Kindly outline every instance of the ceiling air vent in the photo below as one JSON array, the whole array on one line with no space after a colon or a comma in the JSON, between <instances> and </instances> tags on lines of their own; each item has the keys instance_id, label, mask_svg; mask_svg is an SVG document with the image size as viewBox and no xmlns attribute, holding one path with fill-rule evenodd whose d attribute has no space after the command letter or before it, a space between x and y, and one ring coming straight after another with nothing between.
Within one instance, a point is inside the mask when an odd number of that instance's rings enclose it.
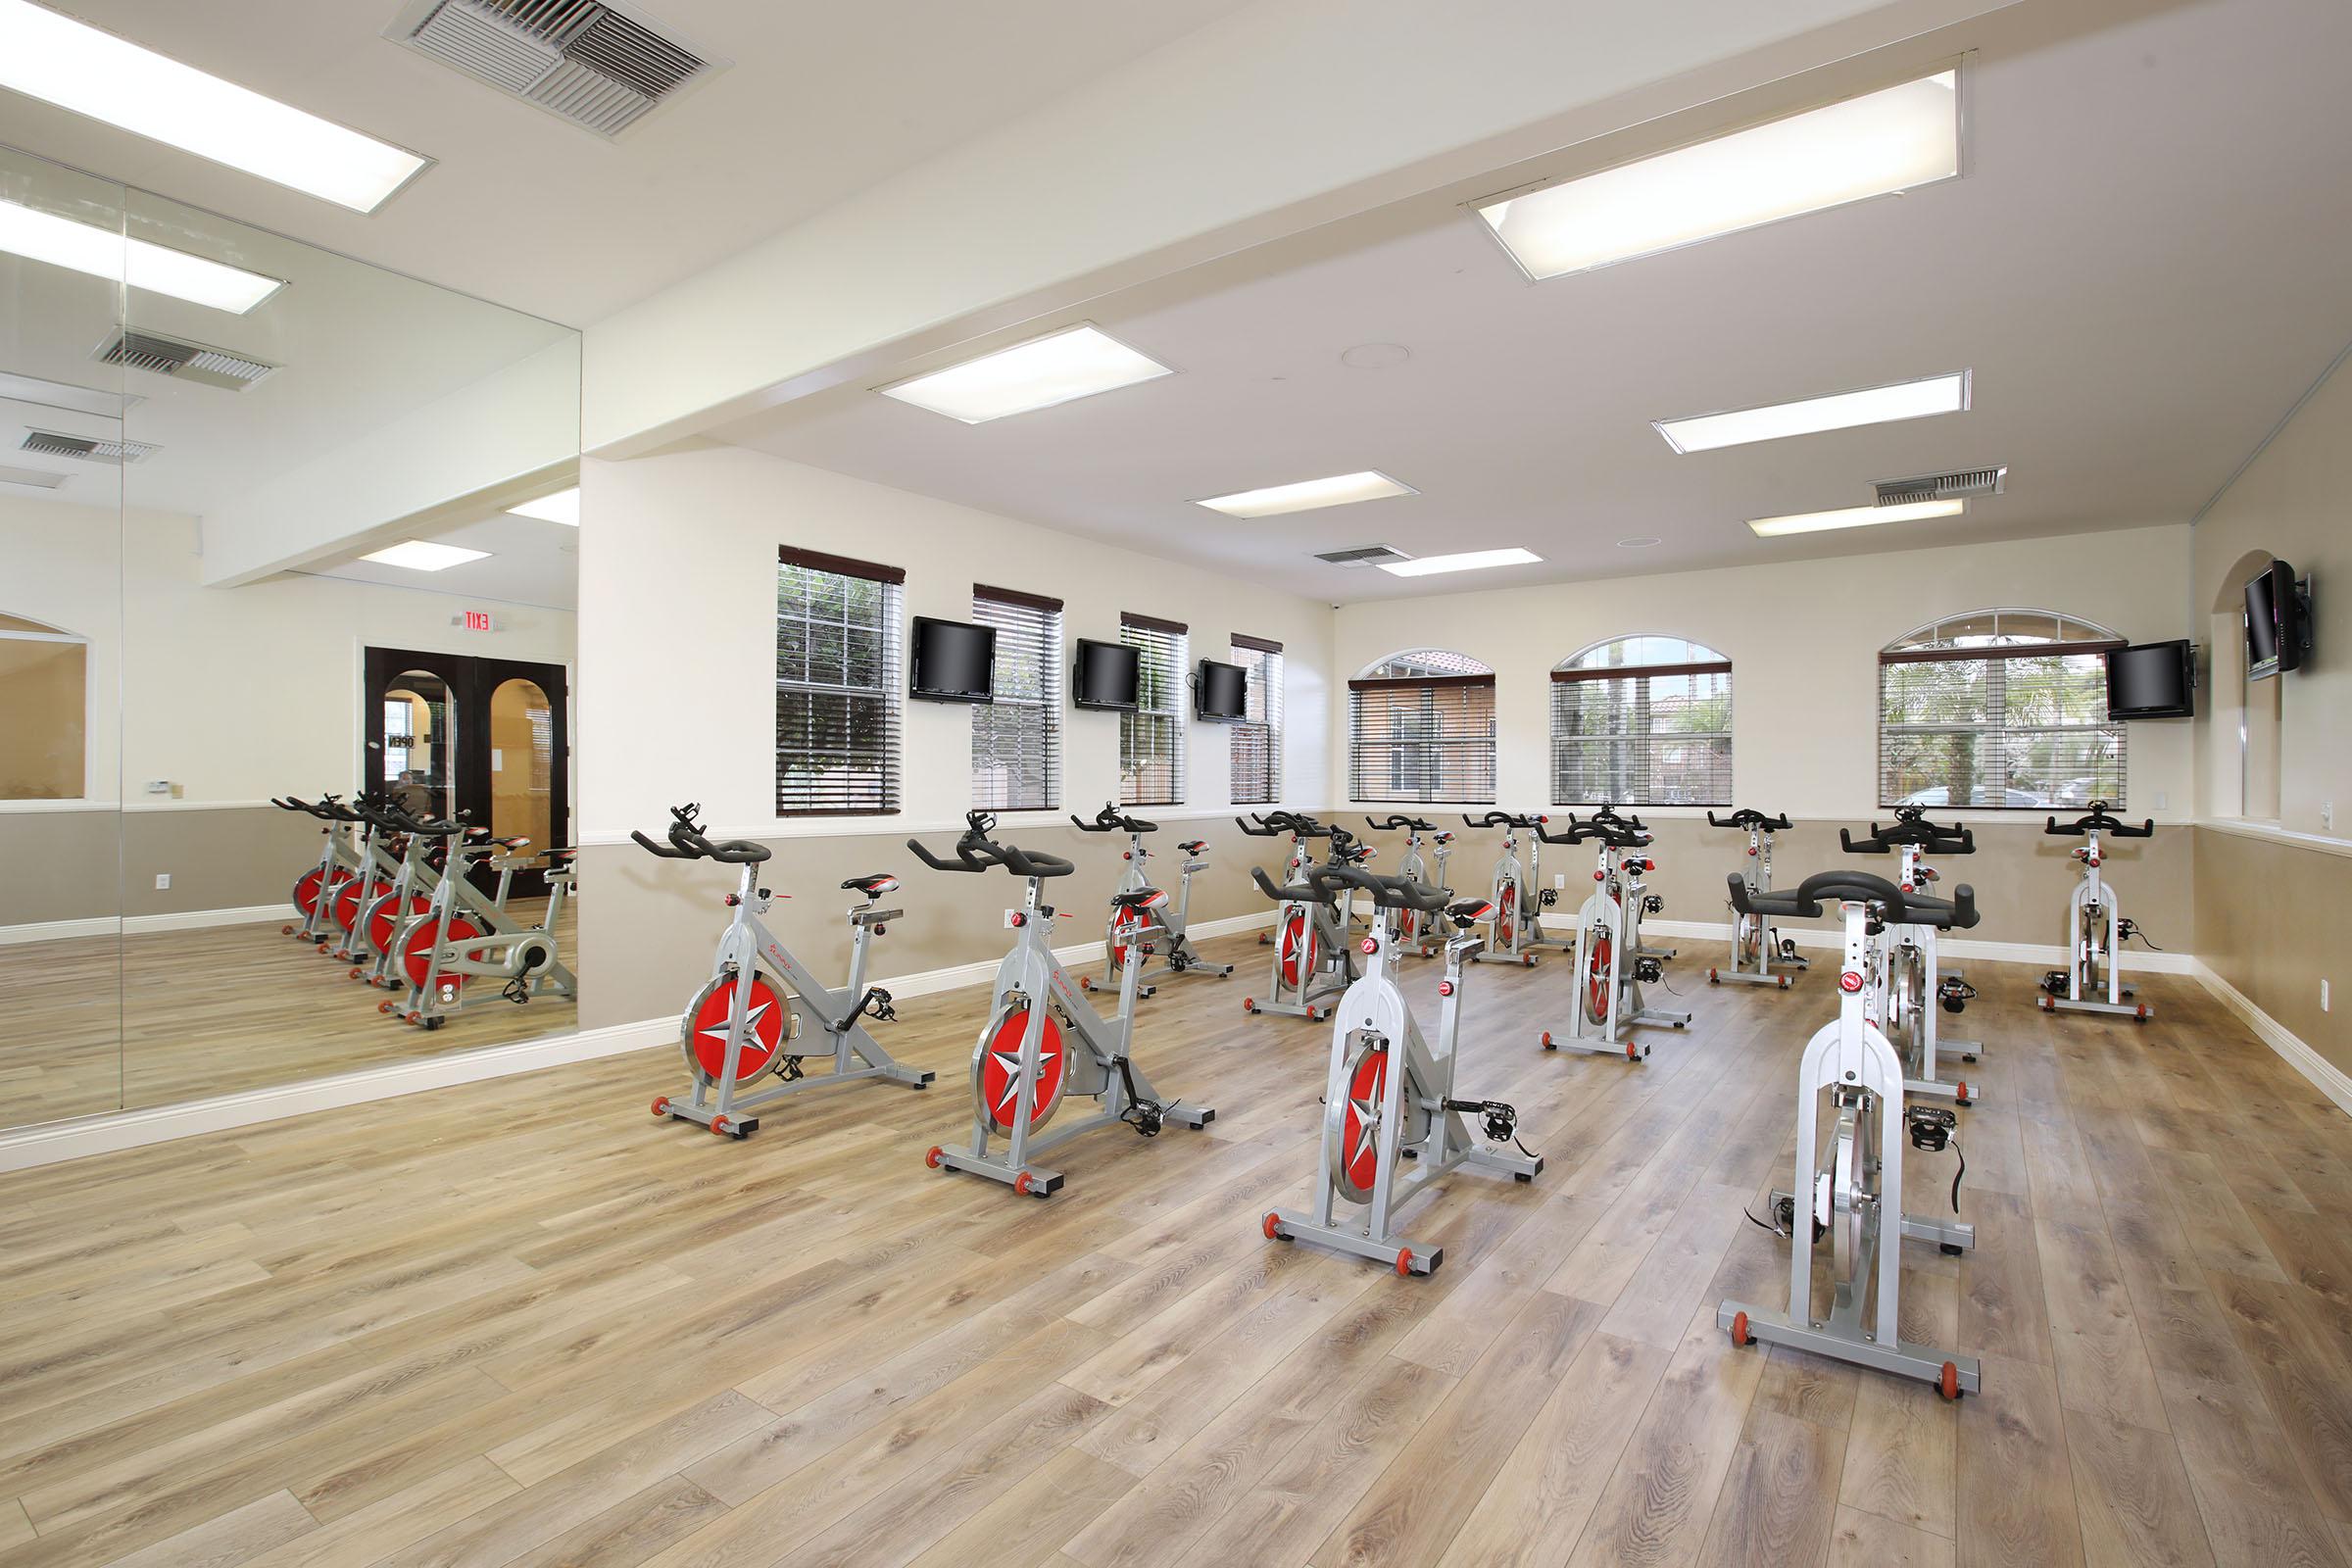
<instances>
[{"instance_id":1,"label":"ceiling air vent","mask_svg":"<svg viewBox=\"0 0 2352 1568\"><path fill-rule=\"evenodd\" d=\"M599 134L612 136L691 82L726 66L617 0L411 0L384 35Z\"/></svg>"},{"instance_id":2,"label":"ceiling air vent","mask_svg":"<svg viewBox=\"0 0 2352 1568\"><path fill-rule=\"evenodd\" d=\"M1328 564L1346 567L1359 567L1376 565L1385 562L1396 562L1407 559L1402 553L1385 545L1365 546L1325 553L1318 553L1315 558Z\"/></svg>"},{"instance_id":3,"label":"ceiling air vent","mask_svg":"<svg viewBox=\"0 0 2352 1568\"><path fill-rule=\"evenodd\" d=\"M1957 498L2004 493L2006 466L1995 466L1876 482L1876 505L1885 507Z\"/></svg>"},{"instance_id":4,"label":"ceiling air vent","mask_svg":"<svg viewBox=\"0 0 2352 1568\"><path fill-rule=\"evenodd\" d=\"M125 440L105 440L33 429L28 431L20 446L23 451L118 466L142 461L160 448L152 444Z\"/></svg>"},{"instance_id":5,"label":"ceiling air vent","mask_svg":"<svg viewBox=\"0 0 2352 1568\"><path fill-rule=\"evenodd\" d=\"M272 373L277 367L224 350L147 332L126 330L104 345L95 356L99 361L186 381L236 391L244 390Z\"/></svg>"}]
</instances>

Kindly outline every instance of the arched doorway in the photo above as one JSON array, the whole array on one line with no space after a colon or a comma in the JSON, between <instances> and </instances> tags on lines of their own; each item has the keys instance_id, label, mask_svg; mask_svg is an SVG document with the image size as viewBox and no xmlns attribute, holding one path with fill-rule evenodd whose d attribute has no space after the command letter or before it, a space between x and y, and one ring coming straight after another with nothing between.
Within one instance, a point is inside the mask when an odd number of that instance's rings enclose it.
<instances>
[{"instance_id":1,"label":"arched doorway","mask_svg":"<svg viewBox=\"0 0 2352 1568\"><path fill-rule=\"evenodd\" d=\"M392 793L414 808L439 817L460 813L500 837L527 837L536 851L568 847L568 750L565 672L561 665L370 647L365 654L366 712L363 786ZM544 877L535 870L516 878L515 893L544 893Z\"/></svg>"}]
</instances>

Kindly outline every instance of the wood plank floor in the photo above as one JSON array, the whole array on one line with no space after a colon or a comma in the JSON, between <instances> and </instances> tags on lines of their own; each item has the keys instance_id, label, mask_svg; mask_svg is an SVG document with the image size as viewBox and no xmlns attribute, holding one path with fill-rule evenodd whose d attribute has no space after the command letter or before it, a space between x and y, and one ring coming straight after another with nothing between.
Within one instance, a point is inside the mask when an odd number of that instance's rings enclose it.
<instances>
[{"instance_id":1,"label":"wood plank floor","mask_svg":"<svg viewBox=\"0 0 2352 1568\"><path fill-rule=\"evenodd\" d=\"M429 1033L380 1015L375 1004L387 995L347 979L348 969L305 943L278 937L279 921L0 946L0 1127L185 1102L577 1029L577 1003L550 994L515 1006L487 995ZM565 905L556 931L559 956L568 964L576 960L576 904ZM518 902L528 919L544 915L544 900Z\"/></svg>"},{"instance_id":2,"label":"wood plank floor","mask_svg":"<svg viewBox=\"0 0 2352 1568\"><path fill-rule=\"evenodd\" d=\"M1828 1005L1820 975L1787 993L1706 988L1689 953L1669 972L1699 1018L1642 1066L1540 1052L1535 1034L1565 1016L1567 966L1471 975L1462 1092L1514 1100L1549 1169L1531 1187L1465 1173L1420 1211L1446 1263L1420 1281L1260 1237L1259 1212L1302 1198L1311 1171L1325 1035L1309 1024L1243 1016L1263 954L1246 938L1211 944L1247 965L1233 981L1184 982L1148 1004L1137 1051L1164 1088L1219 1106L1205 1133L1097 1133L1066 1150L1067 1190L1047 1203L921 1166L920 1150L963 1127L973 992L909 1003L892 1048L943 1074L929 1093L863 1085L785 1107L740 1146L650 1119L645 1102L677 1085L675 1054L657 1051L0 1179L0 1565L1282 1565L2344 1563L2352 1517L2352 1125L2188 982L2152 981L2152 1025L2035 1014L2025 967L1976 964L1985 1101L1963 1124L1976 1254L1907 1250L1905 1335L1983 1354L1984 1394L1947 1406L1931 1390L1778 1349L1734 1349L1712 1323L1719 1298L1783 1298L1784 1244L1743 1218L1791 1160L1793 1055ZM1951 1166L1920 1156L1909 1207L1939 1202Z\"/></svg>"}]
</instances>

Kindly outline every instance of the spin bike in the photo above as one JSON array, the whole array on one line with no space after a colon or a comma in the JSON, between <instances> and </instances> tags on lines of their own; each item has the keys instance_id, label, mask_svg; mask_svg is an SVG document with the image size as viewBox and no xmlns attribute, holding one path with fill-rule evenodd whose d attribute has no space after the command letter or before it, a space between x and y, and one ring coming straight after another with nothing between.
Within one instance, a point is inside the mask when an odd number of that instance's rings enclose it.
<instances>
[{"instance_id":1,"label":"spin bike","mask_svg":"<svg viewBox=\"0 0 2352 1568\"><path fill-rule=\"evenodd\" d=\"M1973 927L1978 918L1971 887L1959 885L1948 904L1860 872L1817 872L1788 894L1751 894L1738 874L1727 878L1734 908L1756 917L1820 917L1825 899L1838 903L1843 927L1839 1015L1811 1036L1799 1064L1794 1193L1774 1193L1774 1228L1791 1239L1788 1305L1785 1313L1726 1298L1718 1307L1718 1325L1740 1347L1759 1340L1934 1383L1947 1399L1982 1389L1979 1359L1904 1341L1900 1333L1901 1240L1933 1241L1947 1254L1973 1249L1973 1225L1901 1213L1904 1145L1928 1153L1955 1148L1956 1113L1947 1107L1907 1104L1904 1063L1882 1027L1890 996L1885 949L1904 931ZM1817 1309L1814 1289L1817 1250L1827 1242L1830 1300ZM1821 1136L1824 1099L1831 1118L1828 1137ZM1951 1194L1956 1212L1960 1178L1956 1173Z\"/></svg>"},{"instance_id":2,"label":"spin bike","mask_svg":"<svg viewBox=\"0 0 2352 1568\"><path fill-rule=\"evenodd\" d=\"M1556 903L1557 891L1540 886L1540 846L1546 817L1491 811L1481 818L1462 816L1467 827L1501 827L1504 833L1500 854L1493 871L1490 901L1494 909L1489 945L1476 956L1476 961L1535 966L1538 948L1571 949L1575 940L1549 937L1544 931L1542 910ZM1523 830L1532 833L1530 860L1523 869L1518 857L1518 834Z\"/></svg>"},{"instance_id":3,"label":"spin bike","mask_svg":"<svg viewBox=\"0 0 2352 1568\"><path fill-rule=\"evenodd\" d=\"M1595 889L1579 910L1575 944L1576 1003L1567 1036L1543 1033L1544 1048L1645 1059L1650 1048L1633 1034L1638 1027L1686 1029L1693 1017L1691 1011L1649 1006L1642 987L1663 981L1663 956L1641 945L1641 922L1644 914L1663 907L1662 900L1647 892L1642 878L1655 862L1635 851L1646 850L1653 838L1646 829L1611 811L1607 818L1570 819L1566 831L1553 835L1541 826L1535 830L1541 841L1559 844L1596 843Z\"/></svg>"},{"instance_id":4,"label":"spin bike","mask_svg":"<svg viewBox=\"0 0 2352 1568\"><path fill-rule=\"evenodd\" d=\"M1791 984L1791 973L1774 971L1776 962L1785 971L1808 969L1809 961L1798 954L1794 942L1768 919L1735 912L1729 967L1710 967L1706 975L1711 984L1726 981L1774 985L1785 990ZM1745 831L1748 841L1740 879L1751 896L1770 893L1775 833L1791 829L1787 815L1771 816L1751 808L1739 808L1726 817L1707 812L1709 826Z\"/></svg>"},{"instance_id":5,"label":"spin bike","mask_svg":"<svg viewBox=\"0 0 2352 1568\"><path fill-rule=\"evenodd\" d=\"M322 847L318 863L296 879L289 899L302 920L281 925L281 933L318 946L331 943L334 899L344 884L360 876L364 867L371 866L365 831L367 821L356 802L347 806L339 795L327 794L314 802L295 797L271 797L271 803L282 809L302 812L328 824L321 829Z\"/></svg>"},{"instance_id":6,"label":"spin bike","mask_svg":"<svg viewBox=\"0 0 2352 1568\"><path fill-rule=\"evenodd\" d=\"M1950 1099L1964 1107L1982 1099L1965 1080L1947 1083L1936 1077L1940 1057L1953 1054L1972 1064L1982 1052L1982 1042L1940 1039L1937 1012L1959 1014L1977 994L1960 973L1942 973L1938 954L1939 927L1934 922L1907 923L1896 919L1897 935L1876 951L1886 971L1887 1004L1881 1025L1904 1060L1906 1089L1912 1094ZM1840 845L1847 854L1898 854L1897 890L1905 895L1926 895L1940 873L1924 859L1928 854L1974 854L1973 833L1963 825L1938 825L1927 819L1922 806L1899 806L1894 825L1883 829L1874 821L1868 836L1858 840L1841 827Z\"/></svg>"},{"instance_id":7,"label":"spin bike","mask_svg":"<svg viewBox=\"0 0 2352 1568\"><path fill-rule=\"evenodd\" d=\"M974 809L948 859L909 838L907 848L935 870L979 874L999 865L1027 883L1021 908L1006 912L1015 939L992 985L993 1014L976 1041L971 1066L974 1117L969 1148L932 1147L926 1164L982 1175L1042 1199L1061 1188L1062 1173L1032 1163L1034 1158L1086 1132L1116 1124L1129 1125L1144 1137L1154 1137L1168 1121L1198 1130L1215 1118L1213 1108L1162 1099L1129 1056L1140 980L1167 895L1150 887L1114 894L1116 906L1138 910L1152 923L1131 930L1116 1017L1104 1021L1081 996L1051 946L1054 909L1043 901L1044 883L1076 870L1068 859L993 841L994 814ZM1043 1138L1036 1135L1071 1095L1095 1099L1101 1109ZM1004 1153L991 1152L991 1139L1005 1138Z\"/></svg>"},{"instance_id":8,"label":"spin bike","mask_svg":"<svg viewBox=\"0 0 2352 1568\"><path fill-rule=\"evenodd\" d=\"M1156 967L1147 970L1138 996L1150 997L1157 990L1150 981L1165 976L1199 975L1227 979L1236 966L1202 959L1190 941L1188 921L1190 883L1197 872L1206 868L1206 840L1194 840L1176 846L1185 855L1176 906L1156 922L1165 937L1165 955ZM1081 831L1093 833L1124 832L1131 840L1121 857L1126 864L1116 892L1133 892L1151 886L1143 866L1152 854L1144 845L1144 835L1157 831L1157 823L1122 814L1114 803L1106 803L1091 822L1072 813L1071 820ZM1106 919L1104 964L1101 979L1081 978L1083 990L1118 985L1133 933L1153 925L1153 920L1135 909L1114 903Z\"/></svg>"},{"instance_id":9,"label":"spin bike","mask_svg":"<svg viewBox=\"0 0 2352 1568\"><path fill-rule=\"evenodd\" d=\"M425 1029L436 1029L466 1004L468 981L497 981L499 998L518 1004L546 995L576 999L576 977L558 957L553 932L571 884L570 850L550 850L549 900L542 923L528 926L476 889L467 875L468 862L513 855L514 843L497 840L466 841L469 828L460 819L422 820L394 809L385 813L415 839L439 840L444 859L425 912L401 919L384 950L393 963L389 984L405 990L405 998L380 1002L379 1010Z\"/></svg>"},{"instance_id":10,"label":"spin bike","mask_svg":"<svg viewBox=\"0 0 2352 1568\"><path fill-rule=\"evenodd\" d=\"M2152 817L2136 828L2111 814L2108 802L2094 801L2089 812L2071 824L2061 825L2053 815L2046 820L2045 835L2084 837L2085 845L2069 853L2082 867L2082 875L2073 891L2070 911L2070 954L2068 969L2048 971L2042 978L2039 1004L2045 1012L2060 1008L2126 1016L2144 1022L2153 1012L2147 1004L2125 1000L2135 996L2134 988L2122 982L2120 964L2122 946L2139 933L2135 922L2120 915L2120 901L2099 871L2105 857L2101 837L2143 839L2153 837Z\"/></svg>"},{"instance_id":11,"label":"spin bike","mask_svg":"<svg viewBox=\"0 0 2352 1568\"><path fill-rule=\"evenodd\" d=\"M1484 943L1471 929L1495 914L1483 898L1449 903L1446 890L1373 874L1351 866L1324 866L1308 873L1319 886L1367 893L1372 906L1366 969L1338 1004L1328 1065L1318 1169L1310 1209L1268 1211L1260 1224L1267 1239L1290 1239L1392 1265L1399 1275L1432 1274L1443 1261L1443 1248L1413 1242L1396 1231L1396 1212L1465 1164L1531 1182L1544 1162L1516 1144L1516 1109L1507 1102L1454 1099L1463 965ZM1446 941L1438 1031L1434 1042L1424 1038L1396 979L1396 916L1405 909L1449 920L1456 932ZM1516 1152L1475 1147L1465 1114L1479 1117L1487 1140L1513 1143ZM1345 1219L1334 1208L1341 1200L1365 1206Z\"/></svg>"},{"instance_id":12,"label":"spin bike","mask_svg":"<svg viewBox=\"0 0 2352 1568\"><path fill-rule=\"evenodd\" d=\"M710 980L688 1003L680 1023L680 1048L693 1082L690 1099L681 1102L662 1095L651 1103L656 1117L699 1123L714 1134L742 1139L759 1128L759 1110L803 1091L872 1078L924 1089L936 1075L897 1061L866 1029L864 1020L892 1021L896 1015L890 991L864 983L870 945L903 910L878 908L881 898L901 885L889 873L853 877L840 885L862 899L849 912L853 941L848 982L839 992L823 986L762 923L774 895L758 884L759 868L773 853L756 841L710 841L695 819L700 807L673 807L664 844L633 831L636 844L662 858L710 860L741 867L738 888L724 900L734 914L720 940ZM809 1076L802 1064L812 1056L830 1058L831 1071ZM823 1051L795 1050L804 1036L822 1033ZM778 1081L747 1093L765 1074Z\"/></svg>"},{"instance_id":13,"label":"spin bike","mask_svg":"<svg viewBox=\"0 0 2352 1568\"><path fill-rule=\"evenodd\" d=\"M1428 821L1394 813L1385 822L1366 816L1368 828L1381 831L1401 829L1405 834L1405 853L1394 874L1404 881L1445 889L1449 887L1446 873L1455 834L1438 829ZM1420 957L1435 956L1443 939L1437 934L1437 921L1425 918L1422 911L1409 906L1396 912L1399 949ZM1435 847L1434 873L1422 855L1424 836Z\"/></svg>"},{"instance_id":14,"label":"spin bike","mask_svg":"<svg viewBox=\"0 0 2352 1568\"><path fill-rule=\"evenodd\" d=\"M1251 880L1277 907L1268 997L1244 999L1245 1010L1252 1014L1271 1013L1319 1021L1330 1015L1327 1000L1344 992L1355 980L1354 950L1347 930L1348 918L1342 895L1311 881L1313 840L1322 839L1330 845L1327 866L1353 865L1370 857L1370 847L1360 846L1346 830L1298 813L1279 811L1253 818L1235 818L1244 834L1266 837L1288 832L1294 841L1283 883L1277 886L1260 867L1251 867Z\"/></svg>"}]
</instances>

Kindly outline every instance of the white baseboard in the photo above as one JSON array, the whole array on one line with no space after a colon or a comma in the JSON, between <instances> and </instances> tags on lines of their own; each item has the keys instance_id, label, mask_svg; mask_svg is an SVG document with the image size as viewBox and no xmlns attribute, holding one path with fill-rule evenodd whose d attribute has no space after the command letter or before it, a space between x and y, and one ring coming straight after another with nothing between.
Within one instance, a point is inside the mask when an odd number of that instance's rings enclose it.
<instances>
[{"instance_id":1,"label":"white baseboard","mask_svg":"<svg viewBox=\"0 0 2352 1568\"><path fill-rule=\"evenodd\" d=\"M2322 1054L2271 1016L2201 960L2192 960L2191 971L2201 984L2244 1022L2251 1031L2347 1114L2352 1114L2352 1078L2325 1058Z\"/></svg>"},{"instance_id":2,"label":"white baseboard","mask_svg":"<svg viewBox=\"0 0 2352 1568\"><path fill-rule=\"evenodd\" d=\"M296 1116L625 1053L676 1037L677 1018L667 1017L463 1052L206 1100L46 1124L0 1136L0 1172L26 1168Z\"/></svg>"},{"instance_id":3,"label":"white baseboard","mask_svg":"<svg viewBox=\"0 0 2352 1568\"><path fill-rule=\"evenodd\" d=\"M1954 938L1939 942L1939 955L1955 958L2030 963L2051 968L2067 963L2067 949L2057 944L2005 943ZM2194 974L2198 966L2194 956L2182 953L2127 951L2122 956L2121 968L2126 972ZM1730 923L1652 919L1642 921L1643 933L1730 944ZM1835 949L1842 944L1840 932L1827 928L1789 925L1777 928L1802 948Z\"/></svg>"},{"instance_id":4,"label":"white baseboard","mask_svg":"<svg viewBox=\"0 0 2352 1568\"><path fill-rule=\"evenodd\" d=\"M290 905L280 902L257 906L243 906L121 917L110 916L76 920L27 923L0 928L0 946L93 937L182 930L291 919L295 916Z\"/></svg>"},{"instance_id":5,"label":"white baseboard","mask_svg":"<svg viewBox=\"0 0 2352 1568\"><path fill-rule=\"evenodd\" d=\"M47 1124L0 1135L0 1172L32 1167L615 1054L676 1041L679 1024L676 1013L657 1018L409 1061L207 1100ZM990 980L1001 959L881 979L897 998L932 995ZM1191 933L1200 941L1271 925L1274 912L1261 913L1195 923ZM1106 943L1098 941L1054 950L1065 964L1077 968L1102 961ZM281 906L271 905L265 912L274 918Z\"/></svg>"}]
</instances>

